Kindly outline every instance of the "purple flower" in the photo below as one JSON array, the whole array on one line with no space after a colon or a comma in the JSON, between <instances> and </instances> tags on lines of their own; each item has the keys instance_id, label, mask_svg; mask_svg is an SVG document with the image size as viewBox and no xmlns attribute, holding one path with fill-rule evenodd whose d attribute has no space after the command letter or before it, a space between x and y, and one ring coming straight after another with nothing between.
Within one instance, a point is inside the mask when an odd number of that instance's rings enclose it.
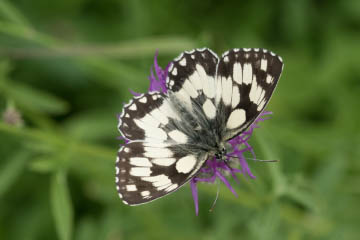
<instances>
[{"instance_id":1,"label":"purple flower","mask_svg":"<svg viewBox=\"0 0 360 240\"><path fill-rule=\"evenodd\" d=\"M242 174L246 177L255 178L250 169L244 156L244 152L250 152L255 160L256 158L253 149L248 142L255 128L259 128L258 123L270 118L269 115L273 113L264 111L259 116L251 126L244 132L238 136L228 141L231 146L232 151L226 154L226 161L218 161L215 157L208 159L204 165L199 171L190 181L190 185L195 206L196 215L198 215L199 208L198 207L198 202L197 183L201 182L214 183L216 179L220 179L235 196L237 196L235 191L225 176L231 176L238 183L238 178L236 177L236 173ZM154 59L154 72L152 68L149 78L150 82L149 91L157 91L167 93L166 82L169 67L171 64L171 61L164 70L159 66L157 60L158 52L156 52ZM140 95L138 93L131 91L136 96ZM234 165L238 165L238 167L231 167ZM124 138L126 144L128 140Z\"/></svg>"},{"instance_id":2,"label":"purple flower","mask_svg":"<svg viewBox=\"0 0 360 240\"><path fill-rule=\"evenodd\" d=\"M198 174L190 180L190 184L194 201L195 207L196 215L198 215L198 202L197 183L200 182L214 183L217 178L221 180L233 194L237 197L236 193L229 182L224 175L230 175L238 183L238 179L235 174L238 173L242 174L251 178L256 178L252 173L248 165L244 156L244 152L250 152L255 160L256 158L253 149L248 142L255 128L259 127L257 124L262 121L269 119L269 115L273 113L264 111L260 115L250 127L244 132L238 136L228 141L232 148L232 151L226 154L226 161L219 161L214 157L207 160L205 166L201 168ZM240 169L236 167L232 167L230 166L236 164L237 161L239 163Z\"/></svg>"}]
</instances>

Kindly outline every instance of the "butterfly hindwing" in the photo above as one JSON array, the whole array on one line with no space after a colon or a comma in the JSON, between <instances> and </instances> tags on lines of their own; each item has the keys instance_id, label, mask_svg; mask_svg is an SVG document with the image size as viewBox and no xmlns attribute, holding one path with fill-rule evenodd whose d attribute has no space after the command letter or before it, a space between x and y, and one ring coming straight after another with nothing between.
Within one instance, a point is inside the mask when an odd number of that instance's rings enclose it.
<instances>
[{"instance_id":1,"label":"butterfly hindwing","mask_svg":"<svg viewBox=\"0 0 360 240\"><path fill-rule=\"evenodd\" d=\"M198 170L206 159L205 152L191 150L191 142L189 136L183 130L191 127L183 124L184 118L171 103L166 95L157 92L153 92L135 97L127 104L124 107L122 114L120 115L118 128L123 137L130 141L120 148L116 164L116 182L118 192L124 203L131 205L141 204L165 195L176 190L190 179Z\"/></svg>"},{"instance_id":2,"label":"butterfly hindwing","mask_svg":"<svg viewBox=\"0 0 360 240\"><path fill-rule=\"evenodd\" d=\"M205 161L206 157L203 153L195 155L185 151L177 145L173 145L166 143L136 142L130 142L122 147L119 151L116 163L116 182L119 195L123 202L130 205L136 205L151 201L170 193L176 190L190 179L198 170L201 167L200 162Z\"/></svg>"}]
</instances>

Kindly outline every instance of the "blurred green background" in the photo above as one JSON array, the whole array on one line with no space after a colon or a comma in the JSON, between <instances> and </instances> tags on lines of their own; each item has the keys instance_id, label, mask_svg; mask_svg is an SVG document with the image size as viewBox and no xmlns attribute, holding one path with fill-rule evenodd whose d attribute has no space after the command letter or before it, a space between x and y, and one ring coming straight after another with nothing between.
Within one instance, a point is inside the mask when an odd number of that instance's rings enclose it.
<instances>
[{"instance_id":1,"label":"blurred green background","mask_svg":"<svg viewBox=\"0 0 360 240\"><path fill-rule=\"evenodd\" d=\"M360 1L269 1L265 0L243 1L183 1L67 0L57 1L35 0L0 0L0 111L2 118L0 127L0 239L58 239L62 240L123 239L327 239L360 239L360 159L360 111ZM209 212L217 190L216 185L199 185L200 213L196 218L190 189L188 185L177 192L152 203L136 207L125 206L118 198L114 184L114 163L119 144L116 115L121 111L123 103L131 97L129 89L143 93L148 87L148 77L156 49L159 49L159 62L163 67L182 51L207 46L220 54L230 48L253 47L268 48L283 57L285 64L283 75L267 109L274 112L273 118L261 124L251 140L259 159L281 159L279 163L249 162L257 180L241 178L240 185L233 184L240 197L235 197L222 185L218 202L213 212Z\"/></svg>"}]
</instances>

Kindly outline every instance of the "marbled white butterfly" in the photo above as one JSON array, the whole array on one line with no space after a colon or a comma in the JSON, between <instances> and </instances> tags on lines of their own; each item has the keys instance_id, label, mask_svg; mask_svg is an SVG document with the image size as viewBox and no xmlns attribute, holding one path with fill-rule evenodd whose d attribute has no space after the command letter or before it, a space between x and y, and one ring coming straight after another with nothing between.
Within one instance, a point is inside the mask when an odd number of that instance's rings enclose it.
<instances>
[{"instance_id":1,"label":"marbled white butterfly","mask_svg":"<svg viewBox=\"0 0 360 240\"><path fill-rule=\"evenodd\" d=\"M121 135L129 141L119 149L116 165L116 183L118 194L125 204L134 205L145 203L153 200L175 191L195 176L208 158L215 156L220 160L225 153L225 143L229 140L240 134L253 123L266 106L275 88L283 68L282 58L264 49L253 48L233 49L224 53L220 59L209 49L205 48L184 52L171 63L166 81L167 92L150 92L133 98L129 103L125 105L119 119L118 127Z\"/></svg>"}]
</instances>

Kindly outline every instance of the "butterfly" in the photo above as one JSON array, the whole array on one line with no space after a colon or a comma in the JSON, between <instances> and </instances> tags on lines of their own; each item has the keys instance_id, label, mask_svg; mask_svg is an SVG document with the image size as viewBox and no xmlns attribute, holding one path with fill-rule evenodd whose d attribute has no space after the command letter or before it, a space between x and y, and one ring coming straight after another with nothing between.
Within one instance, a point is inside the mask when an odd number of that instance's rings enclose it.
<instances>
[{"instance_id":1,"label":"butterfly","mask_svg":"<svg viewBox=\"0 0 360 240\"><path fill-rule=\"evenodd\" d=\"M116 174L115 178L116 186L119 196L126 205L137 205L152 201L175 191L196 176L208 158L215 157L221 161L226 153L226 142L244 132L256 119L268 103L280 77L283 67L283 59L270 51L264 49L254 48L231 49L223 54L220 59L211 49L203 48L184 52L174 59L169 67L166 82L167 92L150 92L136 96L124 107L119 119L118 128L121 134L128 142L119 149L116 164Z\"/></svg>"}]
</instances>

